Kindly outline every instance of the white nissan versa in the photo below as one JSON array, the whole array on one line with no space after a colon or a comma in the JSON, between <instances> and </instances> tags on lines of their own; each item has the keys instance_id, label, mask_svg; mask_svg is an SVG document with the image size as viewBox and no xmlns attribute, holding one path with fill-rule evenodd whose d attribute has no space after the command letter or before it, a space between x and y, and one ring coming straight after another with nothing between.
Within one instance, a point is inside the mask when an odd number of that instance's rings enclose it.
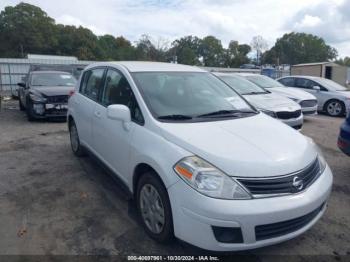
<instances>
[{"instance_id":1,"label":"white nissan versa","mask_svg":"<svg viewBox=\"0 0 350 262\"><path fill-rule=\"evenodd\" d=\"M325 211L332 184L332 173L317 146L309 139L290 127L258 111L227 85L212 74L195 67L174 64L143 62L105 62L90 65L85 69L74 93L69 99L68 122L73 152L79 157L87 150L97 157L117 176L123 181L135 198L143 226L150 236L159 241L166 241L176 237L204 249L220 251L229 251L255 248L281 242L300 235L316 223Z\"/></svg>"}]
</instances>

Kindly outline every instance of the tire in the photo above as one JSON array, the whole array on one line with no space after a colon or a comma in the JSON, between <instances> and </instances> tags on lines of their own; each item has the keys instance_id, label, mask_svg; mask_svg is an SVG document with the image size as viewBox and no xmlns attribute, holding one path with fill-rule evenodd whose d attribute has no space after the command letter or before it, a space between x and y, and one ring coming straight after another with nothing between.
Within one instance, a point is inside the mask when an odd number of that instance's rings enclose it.
<instances>
[{"instance_id":1,"label":"tire","mask_svg":"<svg viewBox=\"0 0 350 262\"><path fill-rule=\"evenodd\" d=\"M35 120L35 116L34 116L32 104L28 101L27 100L25 111L26 109L26 113L28 121L32 122L33 121Z\"/></svg>"},{"instance_id":2,"label":"tire","mask_svg":"<svg viewBox=\"0 0 350 262\"><path fill-rule=\"evenodd\" d=\"M75 155L79 157L86 155L86 153L83 147L81 146L79 137L77 129L74 121L72 120L69 125L69 129L70 137L71 148L74 154Z\"/></svg>"},{"instance_id":3,"label":"tire","mask_svg":"<svg viewBox=\"0 0 350 262\"><path fill-rule=\"evenodd\" d=\"M174 239L172 214L171 207L168 194L166 189L161 181L155 172L147 172L142 176L138 182L136 199L137 203L137 208L138 212L142 225L149 236L156 241L164 243L169 242ZM157 194L152 194L153 190L155 190ZM156 221L154 223L151 221ZM148 201L145 200L148 198Z\"/></svg>"},{"instance_id":4,"label":"tire","mask_svg":"<svg viewBox=\"0 0 350 262\"><path fill-rule=\"evenodd\" d=\"M324 111L330 116L335 117L343 116L345 113L345 106L343 102L335 99L331 99L333 100L329 100L325 105Z\"/></svg>"},{"instance_id":5,"label":"tire","mask_svg":"<svg viewBox=\"0 0 350 262\"><path fill-rule=\"evenodd\" d=\"M22 103L20 98L18 99L19 103L19 107L20 111L24 111L25 109L24 105Z\"/></svg>"}]
</instances>

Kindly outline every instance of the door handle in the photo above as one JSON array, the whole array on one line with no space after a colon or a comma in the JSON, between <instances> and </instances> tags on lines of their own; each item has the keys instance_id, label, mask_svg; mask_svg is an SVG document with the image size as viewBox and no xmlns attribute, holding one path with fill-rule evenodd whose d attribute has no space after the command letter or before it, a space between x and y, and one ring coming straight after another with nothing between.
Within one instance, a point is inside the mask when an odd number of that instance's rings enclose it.
<instances>
[{"instance_id":1,"label":"door handle","mask_svg":"<svg viewBox=\"0 0 350 262\"><path fill-rule=\"evenodd\" d=\"M100 118L101 116L101 112L97 111L94 112L95 117Z\"/></svg>"}]
</instances>

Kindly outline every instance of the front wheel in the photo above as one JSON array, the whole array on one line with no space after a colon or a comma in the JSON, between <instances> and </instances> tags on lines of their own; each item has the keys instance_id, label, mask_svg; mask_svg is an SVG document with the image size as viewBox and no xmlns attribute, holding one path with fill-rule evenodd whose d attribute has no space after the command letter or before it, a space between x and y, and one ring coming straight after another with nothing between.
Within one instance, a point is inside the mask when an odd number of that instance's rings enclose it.
<instances>
[{"instance_id":1,"label":"front wheel","mask_svg":"<svg viewBox=\"0 0 350 262\"><path fill-rule=\"evenodd\" d=\"M81 146L79 137L78 133L77 128L74 121L71 121L69 126L70 138L71 148L74 154L79 157L84 156L85 154L84 148Z\"/></svg>"},{"instance_id":2,"label":"front wheel","mask_svg":"<svg viewBox=\"0 0 350 262\"><path fill-rule=\"evenodd\" d=\"M169 199L167 191L163 184L154 172L150 172L143 175L140 179L137 188L137 198L136 196L138 212L144 228L147 234L152 238L159 242L168 242L173 239L173 225L171 208Z\"/></svg>"},{"instance_id":3,"label":"front wheel","mask_svg":"<svg viewBox=\"0 0 350 262\"><path fill-rule=\"evenodd\" d=\"M34 122L35 118L33 110L33 105L28 101L27 100L25 111L26 109L26 113L28 121L32 122L33 120Z\"/></svg>"},{"instance_id":4,"label":"front wheel","mask_svg":"<svg viewBox=\"0 0 350 262\"><path fill-rule=\"evenodd\" d=\"M341 116L343 116L345 112L345 108L344 103L338 100L331 100L327 102L325 106L325 110L328 115L336 117Z\"/></svg>"}]
</instances>

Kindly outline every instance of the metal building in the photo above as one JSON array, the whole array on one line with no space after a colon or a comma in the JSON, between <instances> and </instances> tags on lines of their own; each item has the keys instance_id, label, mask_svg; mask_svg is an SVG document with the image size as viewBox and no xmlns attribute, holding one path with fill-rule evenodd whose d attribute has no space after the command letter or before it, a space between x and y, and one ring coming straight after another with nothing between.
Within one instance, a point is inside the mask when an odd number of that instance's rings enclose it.
<instances>
[{"instance_id":1,"label":"metal building","mask_svg":"<svg viewBox=\"0 0 350 262\"><path fill-rule=\"evenodd\" d=\"M303 75L316 76L325 78L330 79L344 86L348 85L349 84L350 76L350 71L348 67L338 65L338 64L331 62L322 62L318 63L313 63L301 64L293 65L291 68L291 74L294 75Z\"/></svg>"},{"instance_id":2,"label":"metal building","mask_svg":"<svg viewBox=\"0 0 350 262\"><path fill-rule=\"evenodd\" d=\"M70 72L77 77L79 76L81 71L89 64L94 61L79 61L76 57L58 56L38 55L32 54L28 54L27 58L23 59L4 58L0 58L0 92L2 91L6 94L17 95L17 83L22 82L23 78L27 75L30 69L53 70L67 71Z\"/></svg>"}]
</instances>

